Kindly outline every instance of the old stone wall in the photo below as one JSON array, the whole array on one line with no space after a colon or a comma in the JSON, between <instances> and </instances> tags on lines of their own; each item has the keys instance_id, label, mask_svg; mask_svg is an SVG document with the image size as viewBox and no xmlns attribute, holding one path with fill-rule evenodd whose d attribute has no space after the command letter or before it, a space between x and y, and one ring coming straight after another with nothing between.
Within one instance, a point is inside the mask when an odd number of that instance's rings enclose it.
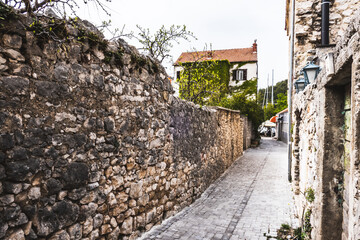
<instances>
[{"instance_id":1,"label":"old stone wall","mask_svg":"<svg viewBox=\"0 0 360 240\"><path fill-rule=\"evenodd\" d=\"M244 150L250 148L251 146L251 142L254 136L253 137L252 122L245 116L243 116L244 123L243 132L243 148Z\"/></svg>"},{"instance_id":2,"label":"old stone wall","mask_svg":"<svg viewBox=\"0 0 360 240\"><path fill-rule=\"evenodd\" d=\"M322 174L321 161L323 152L322 149L323 139L322 134L324 123L321 114L324 107L323 92L319 92L309 87L303 93L295 94L294 100L293 128L292 126L293 133L292 137L293 141L292 168L292 184L295 195L295 200L297 208L297 212L299 219L304 219L307 212L312 212L311 219L311 224L313 228L313 236L317 236L321 235L321 225L322 185ZM314 201L309 201L306 197L307 191L312 191L316 194Z\"/></svg>"},{"instance_id":3,"label":"old stone wall","mask_svg":"<svg viewBox=\"0 0 360 240\"><path fill-rule=\"evenodd\" d=\"M33 19L18 18L1 21L0 48L0 239L133 239L191 203L243 153L243 122L240 113L223 109L202 108L172 96L172 88L164 70L156 61L138 54L136 50L122 41L111 43L104 40L98 34L87 31L91 27L88 23L79 21L67 25L56 19L49 19L53 30L49 30L48 19L39 18L35 28L23 30L33 24Z\"/></svg>"},{"instance_id":4,"label":"old stone wall","mask_svg":"<svg viewBox=\"0 0 360 240\"><path fill-rule=\"evenodd\" d=\"M359 159L360 104L359 106L360 66L360 10L352 12L350 20L345 17L339 29L343 32L336 40L336 47L321 48L317 49L315 54L322 69L315 82L306 87L304 91L294 95L293 102L293 132L292 183L295 192L299 218L310 209L311 235L313 239L360 239L360 204L359 197L360 189L358 180L360 176ZM315 197L313 201L308 197L308 189L313 189ZM343 0L345 9L347 4ZM332 55L334 60L330 60Z\"/></svg>"},{"instance_id":5,"label":"old stone wall","mask_svg":"<svg viewBox=\"0 0 360 240\"><path fill-rule=\"evenodd\" d=\"M296 13L295 18L295 48L296 50L294 56L295 65L294 74L295 78L298 78L300 74L300 70L305 66L307 62L312 61L316 58L316 50L317 46L321 45L321 4L322 0L315 0L311 1L305 0L297 0L295 4L295 9ZM340 40L345 33L348 26L351 22L351 18L360 6L360 2L357 0L332 0L330 6L330 44L335 44Z\"/></svg>"}]
</instances>

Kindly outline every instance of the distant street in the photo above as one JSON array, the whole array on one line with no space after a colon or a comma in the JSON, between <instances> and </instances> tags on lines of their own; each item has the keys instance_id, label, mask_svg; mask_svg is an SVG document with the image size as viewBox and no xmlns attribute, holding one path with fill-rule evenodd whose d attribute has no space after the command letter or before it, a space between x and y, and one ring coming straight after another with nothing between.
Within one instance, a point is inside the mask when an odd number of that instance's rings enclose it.
<instances>
[{"instance_id":1,"label":"distant street","mask_svg":"<svg viewBox=\"0 0 360 240\"><path fill-rule=\"evenodd\" d=\"M203 195L190 206L145 234L139 239L159 239L170 240L174 239L205 240L229 239L234 240L247 240L270 239L266 236L276 236L276 230L284 223L297 226L297 222L293 214L293 204L291 188L287 180L287 159L286 144L269 138L261 139L262 144L259 148L247 150L228 170L225 174L207 189Z\"/></svg>"}]
</instances>

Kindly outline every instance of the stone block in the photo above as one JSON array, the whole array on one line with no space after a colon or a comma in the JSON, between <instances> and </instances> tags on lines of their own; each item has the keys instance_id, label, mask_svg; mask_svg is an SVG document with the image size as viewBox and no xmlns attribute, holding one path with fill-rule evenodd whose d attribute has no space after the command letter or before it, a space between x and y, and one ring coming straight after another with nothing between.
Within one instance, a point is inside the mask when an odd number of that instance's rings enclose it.
<instances>
[{"instance_id":1,"label":"stone block","mask_svg":"<svg viewBox=\"0 0 360 240\"><path fill-rule=\"evenodd\" d=\"M85 186L89 180L89 167L84 163L77 162L73 162L67 167L67 171L64 174L63 178L66 184L65 187L68 188L79 188L77 187Z\"/></svg>"},{"instance_id":2,"label":"stone block","mask_svg":"<svg viewBox=\"0 0 360 240\"><path fill-rule=\"evenodd\" d=\"M147 212L146 215L146 222L147 224L151 222L154 218L156 214L156 208L153 208L153 209Z\"/></svg>"},{"instance_id":3,"label":"stone block","mask_svg":"<svg viewBox=\"0 0 360 240\"><path fill-rule=\"evenodd\" d=\"M14 227L23 225L27 223L28 222L28 218L27 217L24 213L20 213L18 217L17 218L13 220L8 222L8 224L10 227Z\"/></svg>"},{"instance_id":4,"label":"stone block","mask_svg":"<svg viewBox=\"0 0 360 240\"><path fill-rule=\"evenodd\" d=\"M7 238L9 240L25 240L25 236L23 231L22 229L18 229Z\"/></svg>"},{"instance_id":5,"label":"stone block","mask_svg":"<svg viewBox=\"0 0 360 240\"><path fill-rule=\"evenodd\" d=\"M111 180L114 191L115 190L122 186L123 186L124 182L124 178L120 175L116 175L116 176L111 177Z\"/></svg>"},{"instance_id":6,"label":"stone block","mask_svg":"<svg viewBox=\"0 0 360 240\"><path fill-rule=\"evenodd\" d=\"M54 77L56 81L63 82L67 81L69 73L69 67L67 65L63 64L59 64L55 66L54 71Z\"/></svg>"},{"instance_id":7,"label":"stone block","mask_svg":"<svg viewBox=\"0 0 360 240\"><path fill-rule=\"evenodd\" d=\"M110 240L117 240L119 239L120 231L119 227L116 227L111 233L107 235L107 239Z\"/></svg>"},{"instance_id":8,"label":"stone block","mask_svg":"<svg viewBox=\"0 0 360 240\"><path fill-rule=\"evenodd\" d=\"M65 230L60 230L62 231L59 231L54 234L52 234L54 235L50 237L49 240L70 240L70 236L69 235Z\"/></svg>"},{"instance_id":9,"label":"stone block","mask_svg":"<svg viewBox=\"0 0 360 240\"><path fill-rule=\"evenodd\" d=\"M3 41L4 45L10 48L19 49L21 48L22 44L22 37L18 35L3 34Z\"/></svg>"},{"instance_id":10,"label":"stone block","mask_svg":"<svg viewBox=\"0 0 360 240\"><path fill-rule=\"evenodd\" d=\"M41 192L40 187L34 187L30 189L28 193L28 195L29 199L34 200L39 199L41 196Z\"/></svg>"},{"instance_id":11,"label":"stone block","mask_svg":"<svg viewBox=\"0 0 360 240\"><path fill-rule=\"evenodd\" d=\"M136 199L142 196L143 194L143 181L140 181L136 183L131 183L130 188L130 194L129 194L131 198Z\"/></svg>"},{"instance_id":12,"label":"stone block","mask_svg":"<svg viewBox=\"0 0 360 240\"><path fill-rule=\"evenodd\" d=\"M9 76L5 77L1 77L0 80L0 85L3 89L7 90L10 94L19 95L24 95L29 94L29 80L26 78L25 78L18 76Z\"/></svg>"},{"instance_id":13,"label":"stone block","mask_svg":"<svg viewBox=\"0 0 360 240\"><path fill-rule=\"evenodd\" d=\"M132 233L133 227L133 219L134 218L130 217L126 219L125 219L122 225L121 226L120 230L121 234L130 235Z\"/></svg>"},{"instance_id":14,"label":"stone block","mask_svg":"<svg viewBox=\"0 0 360 240\"><path fill-rule=\"evenodd\" d=\"M68 232L71 240L78 240L82 239L82 228L81 224L78 223L73 225L68 228Z\"/></svg>"},{"instance_id":15,"label":"stone block","mask_svg":"<svg viewBox=\"0 0 360 240\"><path fill-rule=\"evenodd\" d=\"M23 55L19 52L13 49L6 49L4 52L4 54L8 56L8 57L18 61L21 62L25 62L25 59Z\"/></svg>"},{"instance_id":16,"label":"stone block","mask_svg":"<svg viewBox=\"0 0 360 240\"><path fill-rule=\"evenodd\" d=\"M103 221L103 215L101 214L96 214L93 219L93 226L95 229L98 228L102 225Z\"/></svg>"},{"instance_id":17,"label":"stone block","mask_svg":"<svg viewBox=\"0 0 360 240\"><path fill-rule=\"evenodd\" d=\"M18 194L22 191L22 185L21 183L5 182L4 181L4 186L5 192L9 193Z\"/></svg>"},{"instance_id":18,"label":"stone block","mask_svg":"<svg viewBox=\"0 0 360 240\"><path fill-rule=\"evenodd\" d=\"M110 233L112 230L111 225L109 224L105 224L103 225L102 225L100 230L100 234L103 235Z\"/></svg>"},{"instance_id":19,"label":"stone block","mask_svg":"<svg viewBox=\"0 0 360 240\"><path fill-rule=\"evenodd\" d=\"M34 222L34 224L37 230L37 235L42 236L47 236L51 233L64 227L72 225L78 219L79 213L79 207L73 203L65 201L61 201L54 204L54 206L50 208L39 209L39 211Z\"/></svg>"}]
</instances>

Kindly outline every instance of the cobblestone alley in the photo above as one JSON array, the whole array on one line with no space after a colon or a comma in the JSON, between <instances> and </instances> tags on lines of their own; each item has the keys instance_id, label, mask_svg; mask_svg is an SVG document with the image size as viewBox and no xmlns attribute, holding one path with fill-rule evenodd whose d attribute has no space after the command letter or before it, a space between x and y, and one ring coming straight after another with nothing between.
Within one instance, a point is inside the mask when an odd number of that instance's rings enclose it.
<instances>
[{"instance_id":1,"label":"cobblestone alley","mask_svg":"<svg viewBox=\"0 0 360 240\"><path fill-rule=\"evenodd\" d=\"M247 150L242 157L239 158L228 171L206 190L203 195L190 206L186 208L178 214L163 222L162 225L155 227L150 231L143 235L140 239L163 239L167 240L176 239L202 240L207 239L220 239L243 240L268 239L265 235L270 236L276 236L276 230L284 223L297 226L297 222L294 216L292 194L290 185L287 180L287 153L286 144L270 139L264 138L259 148Z\"/></svg>"}]
</instances>

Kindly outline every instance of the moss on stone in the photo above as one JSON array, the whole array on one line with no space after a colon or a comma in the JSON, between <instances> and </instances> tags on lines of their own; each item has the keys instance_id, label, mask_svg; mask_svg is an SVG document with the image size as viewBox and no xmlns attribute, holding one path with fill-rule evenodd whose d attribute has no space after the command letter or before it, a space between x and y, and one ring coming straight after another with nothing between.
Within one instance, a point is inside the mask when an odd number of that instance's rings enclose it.
<instances>
[{"instance_id":1,"label":"moss on stone","mask_svg":"<svg viewBox=\"0 0 360 240\"><path fill-rule=\"evenodd\" d=\"M311 187L307 189L306 189L305 193L305 197L308 202L310 203L314 202L315 198L315 194L313 189Z\"/></svg>"}]
</instances>

